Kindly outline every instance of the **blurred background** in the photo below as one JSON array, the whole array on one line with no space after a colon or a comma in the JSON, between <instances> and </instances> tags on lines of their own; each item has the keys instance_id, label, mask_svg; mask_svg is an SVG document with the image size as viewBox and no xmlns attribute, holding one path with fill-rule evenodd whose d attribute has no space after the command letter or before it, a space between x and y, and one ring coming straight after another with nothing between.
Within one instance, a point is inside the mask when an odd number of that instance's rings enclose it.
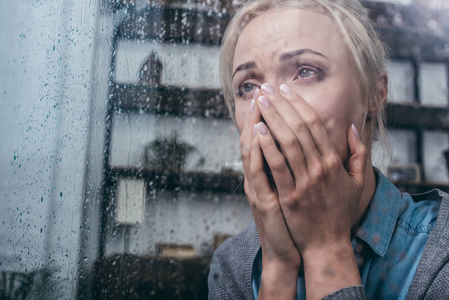
<instances>
[{"instance_id":1,"label":"blurred background","mask_svg":"<svg viewBox=\"0 0 449 300\"><path fill-rule=\"evenodd\" d=\"M76 1L26 0L0 1L0 299L207 299L207 273L212 252L225 239L236 234L253 221L243 193L238 133L227 112L220 89L218 59L220 42L225 26L239 1L211 0L82 0ZM449 180L445 153L449 148L448 73L449 51L449 2L444 0L364 1L389 52L390 92L387 113L391 159L386 159L380 146L373 153L374 161L402 190L415 193L437 187L449 192Z\"/></svg>"}]
</instances>

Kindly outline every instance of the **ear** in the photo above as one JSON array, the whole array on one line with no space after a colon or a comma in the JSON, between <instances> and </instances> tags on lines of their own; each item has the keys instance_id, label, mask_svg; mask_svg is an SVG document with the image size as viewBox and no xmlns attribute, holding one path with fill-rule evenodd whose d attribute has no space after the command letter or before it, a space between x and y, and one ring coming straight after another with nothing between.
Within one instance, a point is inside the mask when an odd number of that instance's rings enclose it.
<instances>
[{"instance_id":1,"label":"ear","mask_svg":"<svg viewBox=\"0 0 449 300\"><path fill-rule=\"evenodd\" d=\"M371 118L375 118L377 115L378 111L383 109L385 105L388 93L388 76L386 72L382 72L377 78L377 92L374 100L371 104L369 108L368 117Z\"/></svg>"}]
</instances>

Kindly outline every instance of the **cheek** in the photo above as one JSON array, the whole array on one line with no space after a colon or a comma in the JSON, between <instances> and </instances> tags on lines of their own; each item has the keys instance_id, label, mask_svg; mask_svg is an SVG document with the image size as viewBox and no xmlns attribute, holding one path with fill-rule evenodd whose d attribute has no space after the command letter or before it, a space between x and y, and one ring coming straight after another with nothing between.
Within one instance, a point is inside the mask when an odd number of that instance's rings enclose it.
<instances>
[{"instance_id":1,"label":"cheek","mask_svg":"<svg viewBox=\"0 0 449 300\"><path fill-rule=\"evenodd\" d=\"M317 114L321 120L328 134L330 140L342 160L345 161L347 157L347 129L351 124L355 124L360 129L363 122L364 110L360 94L357 90L352 90L346 86L347 89L317 89L308 91L303 90L300 94L303 98L312 108Z\"/></svg>"},{"instance_id":2,"label":"cheek","mask_svg":"<svg viewBox=\"0 0 449 300\"><path fill-rule=\"evenodd\" d=\"M334 88L328 88L324 87L311 89L304 89L298 93L312 108L317 114L327 129L333 131L340 131L341 130L346 131L346 127L353 123L356 125L361 125L363 117L363 105L361 101L360 94L357 90L342 86L340 89Z\"/></svg>"},{"instance_id":3,"label":"cheek","mask_svg":"<svg viewBox=\"0 0 449 300\"><path fill-rule=\"evenodd\" d=\"M235 112L236 124L238 129L240 133L243 131L247 118L249 118L249 112L250 114L249 108L249 104L245 103L247 102L250 103L248 101L242 102L240 101L235 103Z\"/></svg>"}]
</instances>

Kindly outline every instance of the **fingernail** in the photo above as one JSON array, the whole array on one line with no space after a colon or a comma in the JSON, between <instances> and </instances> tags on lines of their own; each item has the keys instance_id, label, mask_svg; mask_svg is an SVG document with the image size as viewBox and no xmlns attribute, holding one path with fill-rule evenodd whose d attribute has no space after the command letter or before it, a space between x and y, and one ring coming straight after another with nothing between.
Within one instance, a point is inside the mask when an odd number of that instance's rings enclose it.
<instances>
[{"instance_id":1,"label":"fingernail","mask_svg":"<svg viewBox=\"0 0 449 300\"><path fill-rule=\"evenodd\" d=\"M255 100L259 97L260 93L260 90L257 88L254 93L253 95L253 99Z\"/></svg>"},{"instance_id":2,"label":"fingernail","mask_svg":"<svg viewBox=\"0 0 449 300\"><path fill-rule=\"evenodd\" d=\"M265 84L262 84L261 89L264 90L262 91L268 95L270 95L274 93L274 91L272 87L267 83L263 83Z\"/></svg>"},{"instance_id":3,"label":"fingernail","mask_svg":"<svg viewBox=\"0 0 449 300\"><path fill-rule=\"evenodd\" d=\"M360 136L358 131L355 125L353 124L352 123L351 127L358 139L360 139Z\"/></svg>"},{"instance_id":4,"label":"fingernail","mask_svg":"<svg viewBox=\"0 0 449 300\"><path fill-rule=\"evenodd\" d=\"M285 84L282 84L280 87L280 92L285 95L289 95L291 92L290 88Z\"/></svg>"},{"instance_id":5,"label":"fingernail","mask_svg":"<svg viewBox=\"0 0 449 300\"><path fill-rule=\"evenodd\" d=\"M269 108L270 106L270 105L267 98L264 96L260 96L258 99L259 103L266 108Z\"/></svg>"},{"instance_id":6,"label":"fingernail","mask_svg":"<svg viewBox=\"0 0 449 300\"><path fill-rule=\"evenodd\" d=\"M255 106L255 101L256 100L252 99L250 105L250 112L251 114L254 110Z\"/></svg>"},{"instance_id":7,"label":"fingernail","mask_svg":"<svg viewBox=\"0 0 449 300\"><path fill-rule=\"evenodd\" d=\"M260 123L256 124L258 130L260 134L265 135L269 132L268 131L265 124L262 122L258 122Z\"/></svg>"},{"instance_id":8,"label":"fingernail","mask_svg":"<svg viewBox=\"0 0 449 300\"><path fill-rule=\"evenodd\" d=\"M257 125L256 123L253 127L253 137L257 136L256 135L256 129Z\"/></svg>"}]
</instances>

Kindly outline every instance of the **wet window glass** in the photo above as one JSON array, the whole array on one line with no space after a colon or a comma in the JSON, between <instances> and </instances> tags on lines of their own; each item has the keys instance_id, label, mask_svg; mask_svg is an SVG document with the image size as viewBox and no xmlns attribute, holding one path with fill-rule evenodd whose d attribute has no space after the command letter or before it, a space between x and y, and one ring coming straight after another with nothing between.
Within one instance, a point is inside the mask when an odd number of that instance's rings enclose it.
<instances>
[{"instance_id":1,"label":"wet window glass","mask_svg":"<svg viewBox=\"0 0 449 300\"><path fill-rule=\"evenodd\" d=\"M219 63L220 43L228 21L241 1L209 0L98 0L60 1L0 1L0 138L0 196L3 207L0 213L0 299L207 299L207 280L212 253L223 241L237 234L254 221L243 187L243 174L238 131L228 111L221 89ZM416 193L436 187L449 192L448 161L449 157L448 112L449 7L445 1L396 0L372 1L362 1L367 8L388 50L389 92L386 116L390 148L387 155L380 145L374 145L373 161L401 190Z\"/></svg>"}]
</instances>

